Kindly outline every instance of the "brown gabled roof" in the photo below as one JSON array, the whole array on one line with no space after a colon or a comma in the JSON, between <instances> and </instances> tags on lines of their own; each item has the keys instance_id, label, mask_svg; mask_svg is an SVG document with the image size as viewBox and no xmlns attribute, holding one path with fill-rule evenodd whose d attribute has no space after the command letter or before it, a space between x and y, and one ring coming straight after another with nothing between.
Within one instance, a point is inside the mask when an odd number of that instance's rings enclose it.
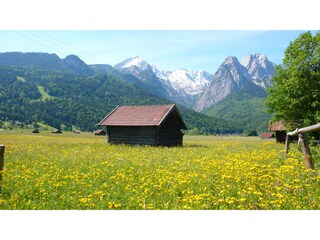
<instances>
[{"instance_id":1,"label":"brown gabled roof","mask_svg":"<svg viewBox=\"0 0 320 240\"><path fill-rule=\"evenodd\" d=\"M186 129L185 123L183 121L180 115L175 104L170 105L148 106L119 106L117 107L101 121L98 125L103 126L160 126L161 124L171 112L176 111L180 124L181 129Z\"/></svg>"},{"instance_id":2,"label":"brown gabled roof","mask_svg":"<svg viewBox=\"0 0 320 240\"><path fill-rule=\"evenodd\" d=\"M268 131L283 131L287 130L287 129L283 121L277 121L273 122L270 122L269 125Z\"/></svg>"}]
</instances>

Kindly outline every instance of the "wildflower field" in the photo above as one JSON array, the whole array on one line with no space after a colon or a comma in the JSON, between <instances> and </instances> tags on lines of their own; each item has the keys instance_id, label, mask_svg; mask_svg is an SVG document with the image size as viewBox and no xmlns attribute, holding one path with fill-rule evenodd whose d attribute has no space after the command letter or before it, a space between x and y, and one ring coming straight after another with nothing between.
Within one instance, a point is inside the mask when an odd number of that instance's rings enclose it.
<instances>
[{"instance_id":1,"label":"wildflower field","mask_svg":"<svg viewBox=\"0 0 320 240\"><path fill-rule=\"evenodd\" d=\"M286 157L284 153L284 145L275 143L275 140L261 140L257 138L197 136L184 136L184 147L163 147L108 145L105 137L86 133L79 134L65 133L58 135L47 133L34 134L23 132L14 133L2 131L0 135L0 143L6 145L2 187L0 198L0 209L95 209L99 210L116 209L166 209L170 210L191 209L195 210L226 209L320 209L320 177L318 173L318 147L312 147L315 159L316 170L306 170L302 155L295 144L291 144L291 153Z\"/></svg>"}]
</instances>

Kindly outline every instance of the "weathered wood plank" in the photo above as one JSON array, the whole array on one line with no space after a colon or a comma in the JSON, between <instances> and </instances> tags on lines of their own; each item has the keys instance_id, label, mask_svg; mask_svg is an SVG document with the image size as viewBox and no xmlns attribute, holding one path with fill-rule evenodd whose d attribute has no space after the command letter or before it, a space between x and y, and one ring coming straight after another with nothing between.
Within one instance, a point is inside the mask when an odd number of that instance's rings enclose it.
<instances>
[{"instance_id":1,"label":"weathered wood plank","mask_svg":"<svg viewBox=\"0 0 320 240\"><path fill-rule=\"evenodd\" d=\"M301 148L304 155L304 158L307 169L308 168L314 169L314 165L311 152L309 146L308 147L308 142L304 134L303 133L299 133L298 136L299 136L299 140L301 144Z\"/></svg>"},{"instance_id":2,"label":"weathered wood plank","mask_svg":"<svg viewBox=\"0 0 320 240\"><path fill-rule=\"evenodd\" d=\"M180 130L181 129L166 127L171 124L165 124L159 127L142 127L120 126L107 126L108 138L108 142L118 144L125 143L123 144L144 145L160 146L158 145L167 146L175 146L179 145L182 146L182 142L183 134Z\"/></svg>"},{"instance_id":3,"label":"weathered wood plank","mask_svg":"<svg viewBox=\"0 0 320 240\"><path fill-rule=\"evenodd\" d=\"M299 140L299 141L301 144L301 148L304 155L304 158L307 169L308 168L314 169L314 163L313 161L311 152L309 147L307 137L306 139L305 133L311 132L315 131L320 130L320 123L313 125L303 128L294 130L294 131L287 133L286 140L286 146L285 150L287 155L289 151L290 137L293 136L297 136L298 134Z\"/></svg>"},{"instance_id":4,"label":"weathered wood plank","mask_svg":"<svg viewBox=\"0 0 320 240\"><path fill-rule=\"evenodd\" d=\"M122 143L126 144L141 145L156 145L156 131L155 127L132 127L114 126L110 126L108 127L109 143L121 144Z\"/></svg>"},{"instance_id":5,"label":"weathered wood plank","mask_svg":"<svg viewBox=\"0 0 320 240\"><path fill-rule=\"evenodd\" d=\"M286 135L285 147L285 151L287 155L290 149L290 135Z\"/></svg>"},{"instance_id":6,"label":"weathered wood plank","mask_svg":"<svg viewBox=\"0 0 320 240\"><path fill-rule=\"evenodd\" d=\"M287 133L287 135L291 136L295 136L299 134L300 133L312 132L315 131L320 130L320 123L317 124L303 128L298 129L298 128L295 130L291 132Z\"/></svg>"},{"instance_id":7,"label":"weathered wood plank","mask_svg":"<svg viewBox=\"0 0 320 240\"><path fill-rule=\"evenodd\" d=\"M1 144L0 145L0 171L2 171L4 166L4 156L5 146Z\"/></svg>"},{"instance_id":8,"label":"weathered wood plank","mask_svg":"<svg viewBox=\"0 0 320 240\"><path fill-rule=\"evenodd\" d=\"M183 134L181 131L176 129L173 130L162 128L160 130L160 135L159 140L161 145L169 146L173 146L182 145L182 142Z\"/></svg>"},{"instance_id":9,"label":"weathered wood plank","mask_svg":"<svg viewBox=\"0 0 320 240\"><path fill-rule=\"evenodd\" d=\"M298 134L299 140L298 142L301 144L301 149L304 155L304 159L306 167L312 169L314 169L314 165L312 155L309 147L307 138L306 138L305 134L301 133ZM285 150L286 154L288 154L290 147L290 135L287 135L286 138Z\"/></svg>"}]
</instances>

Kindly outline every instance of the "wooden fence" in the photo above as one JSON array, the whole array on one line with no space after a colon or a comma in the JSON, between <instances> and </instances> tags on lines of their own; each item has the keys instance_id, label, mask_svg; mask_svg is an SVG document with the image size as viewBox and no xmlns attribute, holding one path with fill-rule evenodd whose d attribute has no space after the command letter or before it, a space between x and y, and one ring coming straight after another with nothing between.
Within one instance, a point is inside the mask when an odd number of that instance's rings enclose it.
<instances>
[{"instance_id":1,"label":"wooden fence","mask_svg":"<svg viewBox=\"0 0 320 240\"><path fill-rule=\"evenodd\" d=\"M5 146L1 144L0 145L0 194L2 190L2 173L4 166L4 156Z\"/></svg>"},{"instance_id":2,"label":"wooden fence","mask_svg":"<svg viewBox=\"0 0 320 240\"><path fill-rule=\"evenodd\" d=\"M290 149L289 143L290 145L290 137L294 136L298 136L299 138L298 144L299 142L301 145L302 151L304 155L304 158L307 169L308 168L314 169L314 164L309 146L308 141L305 135L305 133L307 133L320 130L320 123L307 127L303 128L294 130L294 131L287 133L286 137L285 150L287 155Z\"/></svg>"}]
</instances>

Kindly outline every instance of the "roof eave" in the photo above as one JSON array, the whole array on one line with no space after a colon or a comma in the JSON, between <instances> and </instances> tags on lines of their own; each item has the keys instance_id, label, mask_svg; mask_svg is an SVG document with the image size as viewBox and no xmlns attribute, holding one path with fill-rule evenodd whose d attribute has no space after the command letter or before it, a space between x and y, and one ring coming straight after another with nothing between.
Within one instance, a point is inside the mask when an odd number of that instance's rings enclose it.
<instances>
[{"instance_id":1,"label":"roof eave","mask_svg":"<svg viewBox=\"0 0 320 240\"><path fill-rule=\"evenodd\" d=\"M114 111L120 107L120 105L119 105L111 111L103 120L98 123L98 126L108 126L106 125L102 125L102 124Z\"/></svg>"},{"instance_id":2,"label":"roof eave","mask_svg":"<svg viewBox=\"0 0 320 240\"><path fill-rule=\"evenodd\" d=\"M177 107L176 104L172 104L171 108L169 110L165 116L159 121L158 126L162 126L161 125L170 114L175 108L179 119L182 124L183 125L179 128L184 129L186 130L187 128L180 114L180 112L179 112Z\"/></svg>"},{"instance_id":3,"label":"roof eave","mask_svg":"<svg viewBox=\"0 0 320 240\"><path fill-rule=\"evenodd\" d=\"M175 106L175 104L172 104L170 108L167 112L158 123L157 126L160 126L169 115L172 111Z\"/></svg>"}]
</instances>

